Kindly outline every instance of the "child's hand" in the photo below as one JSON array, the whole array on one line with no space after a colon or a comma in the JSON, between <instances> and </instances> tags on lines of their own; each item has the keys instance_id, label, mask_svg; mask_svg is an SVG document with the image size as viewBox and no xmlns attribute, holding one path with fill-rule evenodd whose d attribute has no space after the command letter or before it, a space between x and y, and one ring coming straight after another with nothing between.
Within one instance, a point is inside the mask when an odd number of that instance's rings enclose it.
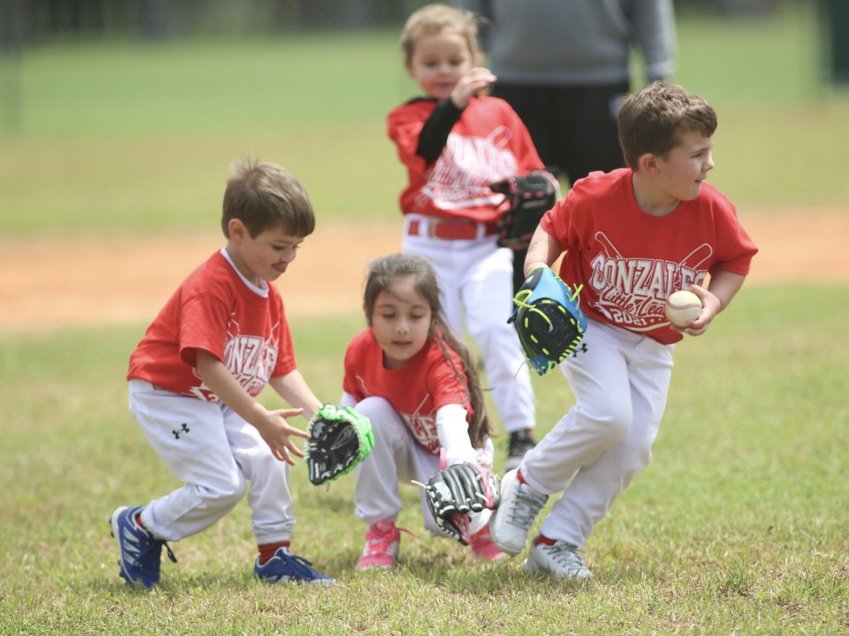
<instances>
[{"instance_id":1,"label":"child's hand","mask_svg":"<svg viewBox=\"0 0 849 636\"><path fill-rule=\"evenodd\" d=\"M294 466L294 461L290 455L303 458L304 454L293 442L289 436L293 436L308 439L309 433L289 425L286 418L299 415L304 411L300 408L280 409L266 412L266 416L261 423L256 424L256 427L276 458Z\"/></svg>"},{"instance_id":2,"label":"child's hand","mask_svg":"<svg viewBox=\"0 0 849 636\"><path fill-rule=\"evenodd\" d=\"M470 98L483 90L497 79L488 69L480 67L475 67L466 72L461 78L451 93L450 97L455 106L460 109L464 109L468 104Z\"/></svg>"},{"instance_id":3,"label":"child's hand","mask_svg":"<svg viewBox=\"0 0 849 636\"><path fill-rule=\"evenodd\" d=\"M721 311L721 303L718 297L709 291L697 285L690 285L687 289L698 296L702 305L702 309L698 317L691 322L687 327L681 329L673 327L680 332L695 336L701 335L705 332L715 316Z\"/></svg>"}]
</instances>

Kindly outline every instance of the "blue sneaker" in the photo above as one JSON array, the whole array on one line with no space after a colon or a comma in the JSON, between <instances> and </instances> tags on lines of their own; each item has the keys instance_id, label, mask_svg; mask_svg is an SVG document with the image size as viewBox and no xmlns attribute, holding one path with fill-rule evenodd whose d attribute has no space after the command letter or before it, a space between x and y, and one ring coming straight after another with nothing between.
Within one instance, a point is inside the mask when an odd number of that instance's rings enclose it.
<instances>
[{"instance_id":1,"label":"blue sneaker","mask_svg":"<svg viewBox=\"0 0 849 636\"><path fill-rule=\"evenodd\" d=\"M111 515L109 521L112 536L116 539L120 556L120 575L130 585L140 585L147 589L158 583L160 578L160 560L162 546L166 548L169 559L176 564L176 558L168 545L162 540L155 539L151 533L137 524L135 520L143 506L119 507Z\"/></svg>"},{"instance_id":2,"label":"blue sneaker","mask_svg":"<svg viewBox=\"0 0 849 636\"><path fill-rule=\"evenodd\" d=\"M336 583L335 579L314 570L310 567L312 563L302 557L291 554L286 547L280 547L274 556L263 565L259 565L259 557L255 560L254 573L258 579L271 584L293 582L299 583L331 585Z\"/></svg>"}]
</instances>

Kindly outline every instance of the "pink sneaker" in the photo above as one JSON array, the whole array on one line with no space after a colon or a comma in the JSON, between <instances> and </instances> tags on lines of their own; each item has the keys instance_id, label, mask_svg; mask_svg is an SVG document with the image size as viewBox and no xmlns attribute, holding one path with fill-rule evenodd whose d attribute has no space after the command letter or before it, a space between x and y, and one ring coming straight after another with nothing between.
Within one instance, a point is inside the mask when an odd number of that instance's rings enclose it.
<instances>
[{"instance_id":1,"label":"pink sneaker","mask_svg":"<svg viewBox=\"0 0 849 636\"><path fill-rule=\"evenodd\" d=\"M469 545L475 556L482 560L489 561L495 561L506 557L505 553L500 551L490 536L488 526L484 526L481 530L471 536Z\"/></svg>"},{"instance_id":2,"label":"pink sneaker","mask_svg":"<svg viewBox=\"0 0 849 636\"><path fill-rule=\"evenodd\" d=\"M389 569L394 568L399 549L400 533L394 522L389 520L383 520L370 525L366 533L366 542L363 552L356 565L356 569L360 570L379 569Z\"/></svg>"}]
</instances>

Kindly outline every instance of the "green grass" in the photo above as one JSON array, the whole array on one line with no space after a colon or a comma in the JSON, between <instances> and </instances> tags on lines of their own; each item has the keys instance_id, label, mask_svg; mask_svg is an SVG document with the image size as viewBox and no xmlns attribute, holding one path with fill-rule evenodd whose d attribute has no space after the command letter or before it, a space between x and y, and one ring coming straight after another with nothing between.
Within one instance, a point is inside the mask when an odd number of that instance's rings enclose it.
<instances>
[{"instance_id":1,"label":"green grass","mask_svg":"<svg viewBox=\"0 0 849 636\"><path fill-rule=\"evenodd\" d=\"M0 232L6 237L52 234L111 233L208 228L217 215L230 162L249 154L284 164L300 177L312 195L320 219L391 221L398 219L397 198L405 176L385 131L385 113L416 92L403 70L394 30L363 33L325 33L271 37L182 40L161 44L109 40L45 45L26 49L18 67L8 58L0 58L3 91L0 95ZM720 111L712 180L741 206L782 207L849 204L849 182L844 175L843 149L849 145L849 95L821 84L818 58L818 33L812 12L798 3L776 17L734 22L683 14L679 21L679 68L675 79L707 97ZM20 95L20 117L14 117L14 94Z\"/></svg>"},{"instance_id":2,"label":"green grass","mask_svg":"<svg viewBox=\"0 0 849 636\"><path fill-rule=\"evenodd\" d=\"M173 545L180 563L164 562L162 586L149 594L128 590L117 576L116 551L105 521L115 506L145 502L177 486L126 410L125 360L144 326L0 334L0 402L5 406L0 428L0 486L3 514L0 518L0 630L4 633L481 633L845 633L849 628L849 541L846 449L849 442L849 368L846 361L845 308L849 303L848 286L746 288L706 335L679 344L669 403L650 468L629 487L589 540L585 555L597 578L584 588L524 576L518 558L494 565L479 565L458 544L425 536L413 487L402 489L406 506L400 521L418 536L402 538L401 567L389 574L357 574L352 567L362 546L363 528L353 517L352 475L328 487L311 487L302 464L293 471L297 549L341 582L331 590L263 586L251 580L250 567L255 551L245 502L213 528ZM319 394L331 400L339 393L342 348L363 323L359 315L293 322L302 371ZM536 379L542 433L572 401L565 380L557 373ZM504 461L504 439L499 437L497 459ZM274 397L263 395L266 405L279 404Z\"/></svg>"},{"instance_id":3,"label":"green grass","mask_svg":"<svg viewBox=\"0 0 849 636\"><path fill-rule=\"evenodd\" d=\"M163 135L230 131L260 133L324 127L339 128L380 116L404 96L395 81L400 75L395 33L376 32L365 34L289 34L276 38L234 38L178 40L156 44L109 40L47 46L30 49L23 55L24 99L25 113L23 131L26 137L63 138Z\"/></svg>"},{"instance_id":4,"label":"green grass","mask_svg":"<svg viewBox=\"0 0 849 636\"><path fill-rule=\"evenodd\" d=\"M180 563L165 562L162 586L149 594L128 590L121 581L105 518L118 505L143 503L178 486L126 411L125 364L145 325L0 332L0 546L0 634L253 633L827 633L849 633L848 449L849 341L844 333L849 285L746 287L706 335L678 346L672 390L651 466L623 495L585 547L596 580L584 588L525 577L518 559L490 566L475 563L461 546L425 536L413 488L405 488L401 524L417 533L403 538L401 565L395 573L359 575L352 568L362 546L363 529L353 516L353 476L325 488L312 488L301 465L293 472L297 550L341 582L331 590L260 586L250 576L255 548L245 503L213 527L174 546ZM287 165L309 188L321 224L359 219L397 221L396 197L405 177L384 131L385 112L414 93L400 65L395 32L185 41L157 45L112 41L42 46L26 50L20 68L0 57L0 241L52 235L68 237L208 230L215 226L229 163L248 153ZM740 205L767 209L814 205L849 206L843 151L849 144L849 96L818 83L814 16L799 3L779 17L734 23L701 16L680 17L678 81L707 97L719 110L714 181ZM339 395L342 351L364 320L353 308L349 315L292 322L301 370L319 396L332 402ZM541 434L571 405L571 395L561 375L535 378ZM17 85L23 98L19 121L8 97ZM504 438L497 438L497 459L504 461ZM273 395L262 396L269 407L281 404Z\"/></svg>"},{"instance_id":5,"label":"green grass","mask_svg":"<svg viewBox=\"0 0 849 636\"><path fill-rule=\"evenodd\" d=\"M733 21L694 16L679 21L679 69L675 79L708 99L718 112L719 127L715 136L716 171L709 178L738 203L785 207L838 204L849 207L849 183L839 168L842 151L849 143L849 93L829 88L822 80L824 73L819 55L822 45L820 33L809 5L798 3L782 13L772 17Z\"/></svg>"},{"instance_id":6,"label":"green grass","mask_svg":"<svg viewBox=\"0 0 849 636\"><path fill-rule=\"evenodd\" d=\"M0 155L0 227L6 235L176 229L206 227L219 213L224 181L234 160L249 155L281 163L298 175L310 192L319 216L326 219L364 218L396 219L396 200L403 174L383 130L385 114L411 92L400 69L395 34L376 33L367 35L291 35L278 39L182 41L154 46L142 43L110 42L40 47L24 53L21 72L22 120L18 131L7 133Z\"/></svg>"}]
</instances>

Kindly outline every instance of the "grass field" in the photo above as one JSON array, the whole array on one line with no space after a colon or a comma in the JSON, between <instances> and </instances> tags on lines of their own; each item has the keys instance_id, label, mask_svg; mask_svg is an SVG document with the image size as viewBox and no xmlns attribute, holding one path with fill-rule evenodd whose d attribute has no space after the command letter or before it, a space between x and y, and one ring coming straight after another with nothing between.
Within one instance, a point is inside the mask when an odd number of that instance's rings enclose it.
<instances>
[{"instance_id":1,"label":"grass field","mask_svg":"<svg viewBox=\"0 0 849 636\"><path fill-rule=\"evenodd\" d=\"M180 563L163 563L163 584L153 593L133 592L121 584L105 517L119 504L141 503L176 486L127 413L123 374L127 355L143 326L0 338L4 411L0 473L3 513L0 523L0 630L4 633L481 633L673 633L844 633L849 629L847 448L845 307L849 304L848 287L814 286L803 289L760 287L747 290L706 336L680 345L668 410L655 450L655 463L626 492L590 540L585 554L597 580L583 588L523 577L518 559L494 565L478 565L458 545L425 537L413 488L407 488L401 524L417 533L418 538L403 536L401 567L391 574L361 575L352 571L364 534L352 514L352 478L316 490L300 465L293 476L298 522L295 539L298 550L342 583L334 590L265 587L250 580L250 564L254 552L247 506L242 504L214 528L173 545ZM338 355L358 315L294 323L303 371L320 394L336 394L340 376ZM543 431L571 401L563 378L552 374L536 381ZM809 321L808 307L818 307L821 317Z\"/></svg>"},{"instance_id":2,"label":"grass field","mask_svg":"<svg viewBox=\"0 0 849 636\"><path fill-rule=\"evenodd\" d=\"M47 45L25 51L17 73L22 113L17 124L0 120L0 231L4 238L35 234L114 233L204 228L217 209L230 162L249 153L284 164L300 177L313 196L321 220L397 219L396 200L403 173L384 131L384 117L390 109L415 93L403 71L395 31L363 34L286 35L275 39L180 41L155 46L145 43L105 42ZM781 17L738 22L682 18L679 29L680 67L675 79L707 97L720 112L712 180L741 205L789 207L849 202L849 183L844 174L843 149L849 145L849 95L820 85L815 22L810 12L795 8Z\"/></svg>"},{"instance_id":3,"label":"grass field","mask_svg":"<svg viewBox=\"0 0 849 636\"><path fill-rule=\"evenodd\" d=\"M179 564L163 563L163 584L148 594L123 586L105 519L117 505L143 503L177 486L127 412L124 376L128 356L151 316L140 316L134 325L0 332L0 511L0 634L264 633L533 634L586 633L849 634L849 467L849 368L846 330L849 284L748 286L703 338L689 339L678 347L671 394L651 465L629 488L589 540L585 556L597 579L583 587L523 576L520 558L482 566L457 544L427 538L411 487L403 492L408 505L399 522L418 536L403 536L400 568L389 574L357 574L351 569L362 547L363 529L353 516L351 476L327 488L312 488L301 464L295 469L296 549L342 584L329 590L263 586L250 579L255 548L245 503L211 529L173 545ZM26 51L20 72L24 109L20 127L4 127L0 145L0 245L57 234L66 238L207 230L215 221L228 162L248 152L285 164L304 180L325 223L362 218L392 221L402 175L383 131L383 115L412 92L400 68L394 33L289 36L276 40L176 42L158 47L117 42L52 45ZM732 24L711 19L681 20L679 81L706 95L720 110L715 181L741 204L788 213L799 206L849 207L843 155L849 141L849 96L817 84L812 15L795 8L780 18ZM336 316L293 320L301 369L319 396L339 395L342 350L363 320L353 307ZM559 373L536 379L540 432L545 432L572 401ZM504 439L498 438L497 458L504 459Z\"/></svg>"}]
</instances>

